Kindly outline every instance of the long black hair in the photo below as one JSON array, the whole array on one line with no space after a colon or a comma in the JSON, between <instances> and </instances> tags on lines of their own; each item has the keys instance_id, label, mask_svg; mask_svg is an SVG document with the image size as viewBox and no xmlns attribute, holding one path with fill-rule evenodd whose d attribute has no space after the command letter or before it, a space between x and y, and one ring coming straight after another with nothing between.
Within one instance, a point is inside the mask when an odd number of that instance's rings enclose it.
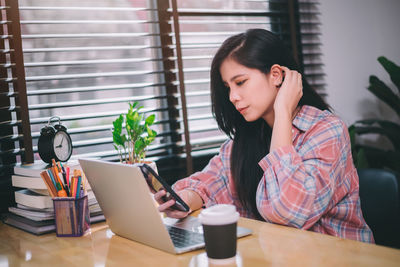
<instances>
[{"instance_id":1,"label":"long black hair","mask_svg":"<svg viewBox=\"0 0 400 267\"><path fill-rule=\"evenodd\" d=\"M236 109L229 99L229 90L223 83L220 72L220 67L225 59L230 58L236 61L236 62L249 68L257 69L263 73L268 74L272 66L276 64L301 72L291 53L277 36L267 30L259 29L250 29L245 32L233 36L224 41L214 57L211 66L211 89L212 111L220 129L226 133L233 141L233 145L230 162L232 175L234 180L239 199L244 208L248 209L256 218L262 219L257 209L256 202L256 190L263 173L262 169L258 165L259 161L268 154L270 146L272 131L271 127L261 118L252 122L247 122L243 117ZM307 105L313 106L322 110L330 109L323 99L313 89L307 82L302 74L303 95L299 102L298 106Z\"/></svg>"}]
</instances>

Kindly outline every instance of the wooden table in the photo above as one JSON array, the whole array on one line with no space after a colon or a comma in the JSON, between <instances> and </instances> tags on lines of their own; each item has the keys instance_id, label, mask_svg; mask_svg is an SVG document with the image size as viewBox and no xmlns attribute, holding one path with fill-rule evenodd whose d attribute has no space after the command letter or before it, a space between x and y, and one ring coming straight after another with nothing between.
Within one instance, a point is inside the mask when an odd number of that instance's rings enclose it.
<instances>
[{"instance_id":1,"label":"wooden table","mask_svg":"<svg viewBox=\"0 0 400 267\"><path fill-rule=\"evenodd\" d=\"M0 223L0 266L119 266L209 266L204 250L199 250L179 255L173 255L129 240L115 235L111 231L105 222L93 225L90 233L82 237L56 237L55 233L38 236L29 234L4 224ZM252 229L253 235L238 239L238 253L235 263L228 266L351 266L400 266L400 250L348 240L296 229L243 218L239 218L239 225Z\"/></svg>"}]
</instances>

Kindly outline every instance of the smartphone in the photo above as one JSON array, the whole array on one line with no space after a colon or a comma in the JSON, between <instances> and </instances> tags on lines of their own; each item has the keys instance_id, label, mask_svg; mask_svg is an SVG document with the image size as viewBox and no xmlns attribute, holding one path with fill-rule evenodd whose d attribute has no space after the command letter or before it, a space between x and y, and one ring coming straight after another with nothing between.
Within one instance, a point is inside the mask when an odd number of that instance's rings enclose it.
<instances>
[{"instance_id":1,"label":"smartphone","mask_svg":"<svg viewBox=\"0 0 400 267\"><path fill-rule=\"evenodd\" d=\"M189 211L189 207L169 185L165 180L158 175L149 165L145 164L140 164L139 166L141 170L152 193L155 193L162 189L166 190L166 195L162 198L164 202L171 200L169 199L175 199L175 204L170 208L185 212Z\"/></svg>"}]
</instances>

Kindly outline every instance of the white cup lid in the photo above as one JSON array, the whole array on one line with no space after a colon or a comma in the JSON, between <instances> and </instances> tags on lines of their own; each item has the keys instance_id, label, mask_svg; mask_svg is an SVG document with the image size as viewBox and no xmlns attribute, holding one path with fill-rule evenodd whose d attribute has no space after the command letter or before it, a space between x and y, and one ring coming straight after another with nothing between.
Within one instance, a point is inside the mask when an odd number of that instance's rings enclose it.
<instances>
[{"instance_id":1,"label":"white cup lid","mask_svg":"<svg viewBox=\"0 0 400 267\"><path fill-rule=\"evenodd\" d=\"M239 218L239 214L236 210L236 208L234 205L224 204L218 204L211 207L205 209L200 212L199 217L201 223L207 225L223 225L237 222Z\"/></svg>"}]
</instances>

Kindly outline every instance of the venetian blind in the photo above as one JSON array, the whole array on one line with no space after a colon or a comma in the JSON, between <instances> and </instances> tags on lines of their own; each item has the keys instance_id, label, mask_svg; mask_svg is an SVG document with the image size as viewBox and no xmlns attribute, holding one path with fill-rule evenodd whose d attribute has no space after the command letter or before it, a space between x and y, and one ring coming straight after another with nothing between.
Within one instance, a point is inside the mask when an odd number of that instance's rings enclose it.
<instances>
[{"instance_id":1,"label":"venetian blind","mask_svg":"<svg viewBox=\"0 0 400 267\"><path fill-rule=\"evenodd\" d=\"M117 153L112 146L111 123L119 114L127 111L128 102L139 101L145 113L156 113L157 120L156 130L159 134L156 140L149 148L148 157L155 160L172 159L165 164L165 168L180 169L187 167L189 173L192 168L189 158L211 157L227 138L219 130L212 116L209 89L209 73L212 57L224 39L250 28L262 28L270 30L279 35L294 52L310 81L320 93L324 93L324 86L319 37L318 1L302 0L237 0L233 1L161 0L74 0L67 1L49 0L0 0L2 13L1 74L1 134L0 138L2 167L11 166L17 161L28 162L38 158L37 145L40 130L51 116L60 116L72 136L74 147L74 157L96 157L108 159L117 159ZM200 167L195 164L194 171Z\"/></svg>"},{"instance_id":2,"label":"venetian blind","mask_svg":"<svg viewBox=\"0 0 400 267\"><path fill-rule=\"evenodd\" d=\"M139 101L145 113L155 113L158 123L154 129L160 134L149 150L149 156L160 156L169 154L169 149L173 146L171 138L168 100L166 93L164 77L167 71L163 69L163 59L160 53L159 31L156 6L150 5L148 1L116 1L112 0L80 1L64 1L61 6L60 1L28 1L20 0L20 8L21 26L30 120L35 158L38 159L37 144L40 129L51 116L60 116L62 122L67 128L72 137L74 149L73 157L112 157L118 155L112 145L111 122L128 109L128 102Z\"/></svg>"},{"instance_id":3,"label":"venetian blind","mask_svg":"<svg viewBox=\"0 0 400 267\"><path fill-rule=\"evenodd\" d=\"M181 43L184 82L188 120L189 135L185 136L181 139L190 138L192 156L217 153L220 145L228 138L219 129L211 113L211 105L209 89L209 74L211 62L214 54L223 41L230 36L244 31L250 28L263 28L278 34L293 51L304 71L309 81L320 93L324 92L323 74L321 70L322 64L320 60L319 40L318 3L314 1L260 1L256 0L246 1L178 1L179 39ZM181 129L186 129L182 125Z\"/></svg>"}]
</instances>

